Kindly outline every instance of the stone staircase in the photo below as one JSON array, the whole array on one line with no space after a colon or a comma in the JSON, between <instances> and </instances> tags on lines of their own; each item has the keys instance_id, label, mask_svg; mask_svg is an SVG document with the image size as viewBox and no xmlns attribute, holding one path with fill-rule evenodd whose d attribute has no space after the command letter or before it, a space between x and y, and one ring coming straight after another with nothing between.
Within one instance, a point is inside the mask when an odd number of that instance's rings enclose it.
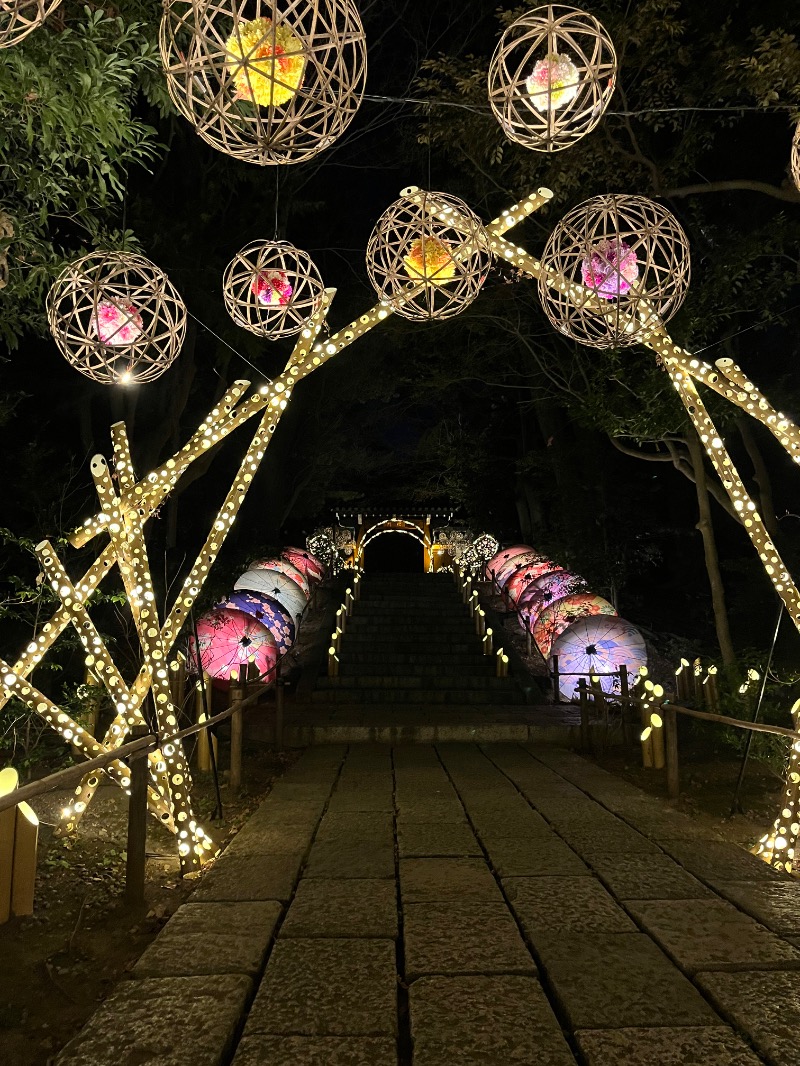
<instances>
[{"instance_id":1,"label":"stone staircase","mask_svg":"<svg viewBox=\"0 0 800 1066\"><path fill-rule=\"evenodd\" d=\"M415 574L377 574L364 576L362 596L355 606L341 642L339 677L318 677L311 702L370 705L388 714L391 704L403 708L415 705L473 708L525 704L524 695L512 677L496 678L494 656L484 656L478 635L453 582L443 575Z\"/></svg>"}]
</instances>

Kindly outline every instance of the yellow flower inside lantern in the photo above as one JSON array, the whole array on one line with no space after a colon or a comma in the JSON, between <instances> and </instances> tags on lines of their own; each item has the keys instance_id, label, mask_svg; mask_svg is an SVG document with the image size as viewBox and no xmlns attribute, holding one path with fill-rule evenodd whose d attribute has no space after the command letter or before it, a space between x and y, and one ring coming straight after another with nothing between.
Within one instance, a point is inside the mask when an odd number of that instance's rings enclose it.
<instances>
[{"instance_id":1,"label":"yellow flower inside lantern","mask_svg":"<svg viewBox=\"0 0 800 1066\"><path fill-rule=\"evenodd\" d=\"M446 243L434 236L423 236L414 241L407 256L403 260L407 274L413 280L423 279L427 284L442 284L454 278L457 267Z\"/></svg>"},{"instance_id":2,"label":"yellow flower inside lantern","mask_svg":"<svg viewBox=\"0 0 800 1066\"><path fill-rule=\"evenodd\" d=\"M234 99L250 101L262 107L281 106L289 102L296 94L302 82L305 64L302 42L287 27L276 23L266 17L260 17L235 26L225 45L227 54L226 65L233 75L237 91Z\"/></svg>"}]
</instances>

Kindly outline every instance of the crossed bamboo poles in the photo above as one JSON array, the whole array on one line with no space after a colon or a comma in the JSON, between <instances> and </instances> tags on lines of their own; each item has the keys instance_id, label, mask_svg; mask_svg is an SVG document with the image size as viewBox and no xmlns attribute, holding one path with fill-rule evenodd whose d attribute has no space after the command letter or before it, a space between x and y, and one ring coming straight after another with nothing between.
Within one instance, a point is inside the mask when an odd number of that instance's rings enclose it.
<instances>
[{"instance_id":1,"label":"crossed bamboo poles","mask_svg":"<svg viewBox=\"0 0 800 1066\"><path fill-rule=\"evenodd\" d=\"M216 852L211 838L194 820L191 803L191 779L180 741L173 739L179 725L168 682L170 655L241 505L296 385L390 315L394 306L384 300L323 342L318 340L336 291L329 288L301 333L283 373L243 400L249 381L235 381L186 444L169 459L137 482L122 422L111 427L118 494L103 456L94 457L91 467L102 510L69 537L74 547L82 546L103 532L111 539L79 581L73 584L49 542L36 545L37 558L62 604L12 666L0 658L0 708L14 695L87 758L118 748L134 725L145 723L143 700L152 691L160 748L149 756L151 781L148 796L150 812L177 834L182 873L193 873ZM643 340L661 359L734 506L795 626L800 630L800 595L697 392L695 381L703 383L764 424L796 462L800 463L800 428L775 409L731 360L720 359L715 368L677 346L643 300L639 309L640 323L631 316L632 329L648 323ZM194 462L258 413L261 420L203 546L163 624L159 621L144 538L144 525ZM27 680L66 626L75 625L90 664L115 702L118 714L103 739L97 740ZM88 600L115 563L119 567L143 652L143 664L131 687L126 685L87 611ZM533 279L539 279L599 313L607 313L593 291L558 274L504 237L509 230L551 200L553 194L543 187L522 199L486 226L491 251ZM781 815L761 847L766 858L781 864L793 849L800 788L800 753L792 749ZM87 774L75 791L76 799L63 812L60 831L73 832L99 784L99 774ZM118 759L105 768L109 778L129 792L130 769ZM394 305L414 297L424 284L410 286Z\"/></svg>"}]
</instances>

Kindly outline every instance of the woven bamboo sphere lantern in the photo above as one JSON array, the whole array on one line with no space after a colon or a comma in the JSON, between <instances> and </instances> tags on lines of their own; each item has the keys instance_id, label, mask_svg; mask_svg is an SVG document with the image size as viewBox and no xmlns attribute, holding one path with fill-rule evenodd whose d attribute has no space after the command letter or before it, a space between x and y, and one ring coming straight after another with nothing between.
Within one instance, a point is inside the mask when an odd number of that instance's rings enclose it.
<instances>
[{"instance_id":1,"label":"woven bamboo sphere lantern","mask_svg":"<svg viewBox=\"0 0 800 1066\"><path fill-rule=\"evenodd\" d=\"M31 32L41 25L44 21L60 4L61 0L0 0L0 48L10 47L20 42Z\"/></svg>"},{"instance_id":2,"label":"woven bamboo sphere lantern","mask_svg":"<svg viewBox=\"0 0 800 1066\"><path fill-rule=\"evenodd\" d=\"M389 303L398 315L413 320L445 319L458 314L478 296L491 264L488 239L481 221L463 201L454 196L410 187L383 213L372 232L367 249L366 259L369 278L379 297Z\"/></svg>"},{"instance_id":3,"label":"woven bamboo sphere lantern","mask_svg":"<svg viewBox=\"0 0 800 1066\"><path fill-rule=\"evenodd\" d=\"M793 179L797 188L800 189L800 122L798 122L794 132L791 154L791 170Z\"/></svg>"},{"instance_id":4,"label":"woven bamboo sphere lantern","mask_svg":"<svg viewBox=\"0 0 800 1066\"><path fill-rule=\"evenodd\" d=\"M161 376L178 356L186 332L186 310L181 298L163 271L141 255L118 252L101 252L90 254L68 265L54 282L46 299L50 331L59 349L73 367L86 376L102 384L128 384L149 382Z\"/></svg>"},{"instance_id":5,"label":"woven bamboo sphere lantern","mask_svg":"<svg viewBox=\"0 0 800 1066\"><path fill-rule=\"evenodd\" d=\"M634 345L675 314L685 298L690 279L690 255L687 237L674 216L661 205L642 197L623 195L603 195L587 200L568 213L551 234L542 257L543 270L539 278L539 294L545 311L553 326L566 336L593 347L604 348Z\"/></svg>"},{"instance_id":6,"label":"woven bamboo sphere lantern","mask_svg":"<svg viewBox=\"0 0 800 1066\"><path fill-rule=\"evenodd\" d=\"M308 254L283 241L256 241L242 249L227 266L223 279L223 295L228 313L237 325L267 339L272 340L297 334L319 306L324 292L323 282L316 266Z\"/></svg>"},{"instance_id":7,"label":"woven bamboo sphere lantern","mask_svg":"<svg viewBox=\"0 0 800 1066\"><path fill-rule=\"evenodd\" d=\"M160 49L169 92L175 105L206 143L235 158L262 165L304 162L332 144L346 129L361 104L366 76L366 43L360 16L352 0L247 0L167 0L160 30Z\"/></svg>"},{"instance_id":8,"label":"woven bamboo sphere lantern","mask_svg":"<svg viewBox=\"0 0 800 1066\"><path fill-rule=\"evenodd\" d=\"M527 148L550 153L567 148L597 126L613 94L617 71L617 61L613 44L601 23L588 13L564 5L546 5L526 13L505 30L491 61L488 80L488 92L490 105L506 136Z\"/></svg>"}]
</instances>

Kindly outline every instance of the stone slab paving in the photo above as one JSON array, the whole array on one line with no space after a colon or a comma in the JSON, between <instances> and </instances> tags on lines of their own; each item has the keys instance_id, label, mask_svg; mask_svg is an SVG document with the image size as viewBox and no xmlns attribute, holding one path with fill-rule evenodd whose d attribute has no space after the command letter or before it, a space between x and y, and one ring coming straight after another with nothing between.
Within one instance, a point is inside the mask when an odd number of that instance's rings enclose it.
<instances>
[{"instance_id":1,"label":"stone slab paving","mask_svg":"<svg viewBox=\"0 0 800 1066\"><path fill-rule=\"evenodd\" d=\"M418 1066L706 1066L800 1066L800 884L565 749L505 743L494 745L324 746L308 749L268 796L122 983L57 1060L59 1066Z\"/></svg>"}]
</instances>

